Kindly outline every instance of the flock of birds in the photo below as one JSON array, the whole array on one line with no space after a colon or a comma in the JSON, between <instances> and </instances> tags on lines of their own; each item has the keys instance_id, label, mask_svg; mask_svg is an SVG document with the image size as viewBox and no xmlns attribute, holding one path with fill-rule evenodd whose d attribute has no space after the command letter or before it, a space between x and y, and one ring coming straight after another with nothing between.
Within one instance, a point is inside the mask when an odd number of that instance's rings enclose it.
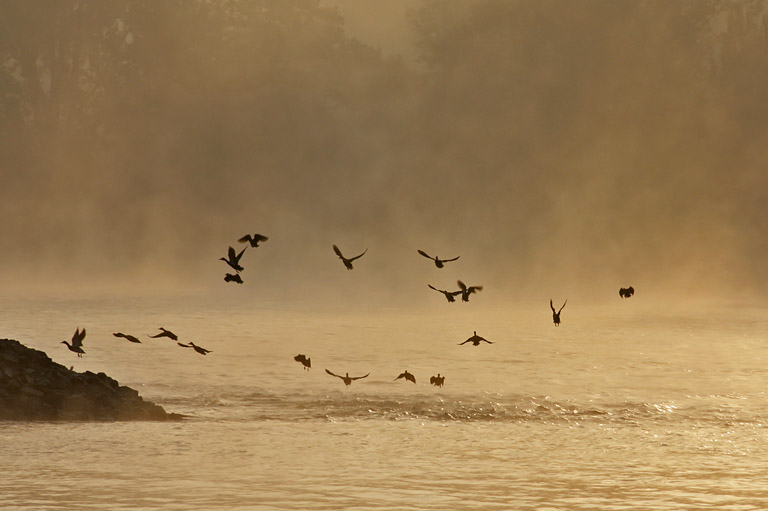
<instances>
[{"instance_id":1,"label":"flock of birds","mask_svg":"<svg viewBox=\"0 0 768 511\"><path fill-rule=\"evenodd\" d=\"M255 248L270 238L257 233L244 235L237 242L248 244L238 253L232 246L228 247L227 257L218 258L227 264L236 273L225 273L224 281L244 284L240 274L244 269L240 262L244 252L250 247ZM458 279L458 291L441 290L427 283L429 288L443 294L448 302L455 302L460 295L463 302L468 302L472 294L482 291L483 287L478 285L468 286ZM154 339L165 337L177 342L180 347L189 348L202 355L206 355L212 352L192 342L185 343L179 342L178 335L160 326L158 334L147 336ZM83 343L87 331L78 327L72 337L71 342L61 341L80 358L84 354ZM364 256L368 249L353 257L346 258L336 244L331 247L348 271L354 269L353 262ZM419 248L417 253L428 259L432 260L438 269L444 268L445 263L456 261L460 256L447 259L431 256ZM326 369L325 373L342 380L345 386L350 386L353 381L366 378L371 372L361 376L349 376L348 372L343 376ZM481 343L494 344L480 335L474 330L473 335L457 345L471 344L478 347ZM567 302L567 298L560 308L556 309L551 298L550 304L554 326L559 326L561 322L561 313ZM312 367L311 358L303 354L298 354L293 359L302 364L304 370L308 370ZM133 335L115 331L113 335L133 343L141 343L140 339ZM416 384L416 377L406 369L393 380L402 379ZM445 376L438 374L430 377L430 384L439 387L444 386ZM623 299L632 297L635 291L633 286L619 289L619 296Z\"/></svg>"}]
</instances>

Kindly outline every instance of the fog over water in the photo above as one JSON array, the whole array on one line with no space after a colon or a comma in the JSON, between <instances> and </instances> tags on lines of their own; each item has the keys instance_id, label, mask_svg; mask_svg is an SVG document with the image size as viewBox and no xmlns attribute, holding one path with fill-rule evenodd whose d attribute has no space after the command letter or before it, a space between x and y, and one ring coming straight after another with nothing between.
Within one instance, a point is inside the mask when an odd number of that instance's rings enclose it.
<instances>
[{"instance_id":1,"label":"fog over water","mask_svg":"<svg viewBox=\"0 0 768 511\"><path fill-rule=\"evenodd\" d=\"M462 259L430 282L438 288L454 287L457 277L482 286L496 300L615 294L619 286L631 284L653 297L746 297L762 293L767 222L766 121L766 3L762 1L502 1L498 0L395 2L389 11L345 1L72 1L0 2L0 279L5 290L50 292L237 293L289 302L347 296L411 305L427 299L428 264L415 251ZM225 249L248 231L270 236L263 248L245 252L242 288L223 283ZM332 243L348 254L370 251L348 275L333 253Z\"/></svg>"}]
</instances>

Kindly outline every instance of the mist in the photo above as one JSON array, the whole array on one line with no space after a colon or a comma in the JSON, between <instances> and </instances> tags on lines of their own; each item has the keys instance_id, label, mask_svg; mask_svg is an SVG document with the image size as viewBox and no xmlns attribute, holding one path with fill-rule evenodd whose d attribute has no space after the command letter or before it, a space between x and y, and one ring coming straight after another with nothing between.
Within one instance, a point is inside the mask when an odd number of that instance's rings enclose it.
<instances>
[{"instance_id":1,"label":"mist","mask_svg":"<svg viewBox=\"0 0 768 511\"><path fill-rule=\"evenodd\" d=\"M271 300L321 302L338 298L405 305L444 299L426 287L454 288L456 279L485 286L477 301L614 297L620 286L633 285L641 297L759 297L768 271L764 262L768 223L766 156L766 1L524 1L478 0L397 3L387 23L391 33L365 35L381 12L329 1L68 1L0 2L0 280L4 289L17 292L202 293ZM271 239L244 254L243 287L225 283L222 257L241 235L259 232ZM336 243L347 256L370 250L348 273L330 248ZM440 271L415 250L446 258L462 256Z\"/></svg>"}]
</instances>

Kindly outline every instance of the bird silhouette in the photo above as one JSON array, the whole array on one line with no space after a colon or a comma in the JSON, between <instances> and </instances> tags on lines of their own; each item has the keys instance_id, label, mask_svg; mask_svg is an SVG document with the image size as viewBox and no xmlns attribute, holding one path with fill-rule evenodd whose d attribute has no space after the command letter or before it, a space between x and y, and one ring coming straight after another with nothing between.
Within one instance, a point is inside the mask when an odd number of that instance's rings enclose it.
<instances>
[{"instance_id":1,"label":"bird silhouette","mask_svg":"<svg viewBox=\"0 0 768 511\"><path fill-rule=\"evenodd\" d=\"M161 332L153 336L149 336L149 337L154 338L167 337L171 339L172 340L176 341L178 340L178 336L174 333L173 332L162 327L159 327L159 330L161 330Z\"/></svg>"},{"instance_id":2,"label":"bird silhouette","mask_svg":"<svg viewBox=\"0 0 768 511\"><path fill-rule=\"evenodd\" d=\"M407 371L406 369L405 371L401 373L396 377L394 381L403 378L408 381L410 381L415 384L416 382L415 376Z\"/></svg>"},{"instance_id":3,"label":"bird silhouette","mask_svg":"<svg viewBox=\"0 0 768 511\"><path fill-rule=\"evenodd\" d=\"M353 268L352 262L357 259L363 256L367 251L367 247L364 252L354 257L350 258L345 258L342 254L338 247L334 243L333 249L337 256L341 259L345 266L348 270L352 270Z\"/></svg>"},{"instance_id":4,"label":"bird silhouette","mask_svg":"<svg viewBox=\"0 0 768 511\"><path fill-rule=\"evenodd\" d=\"M238 273L234 274L227 273L224 278L225 283L226 282L234 282L238 284L243 284L243 280L242 279Z\"/></svg>"},{"instance_id":5,"label":"bird silhouette","mask_svg":"<svg viewBox=\"0 0 768 511\"><path fill-rule=\"evenodd\" d=\"M237 254L234 248L230 246L228 249L228 258L222 257L218 260L222 260L226 263L237 272L243 271L245 269L239 263L240 259L245 251L248 247L242 248L244 249Z\"/></svg>"},{"instance_id":6,"label":"bird silhouette","mask_svg":"<svg viewBox=\"0 0 768 511\"><path fill-rule=\"evenodd\" d=\"M489 344L493 344L493 342L489 341L486 339L482 337L477 335L476 331L474 331L472 336L458 345L462 345L471 342L474 346L478 346L481 342L485 342Z\"/></svg>"},{"instance_id":7,"label":"bird silhouette","mask_svg":"<svg viewBox=\"0 0 768 511\"><path fill-rule=\"evenodd\" d=\"M430 284L428 284L428 287L443 294L446 298L448 302L455 302L455 297L463 293L462 292L461 290L452 292L435 288Z\"/></svg>"},{"instance_id":8,"label":"bird silhouette","mask_svg":"<svg viewBox=\"0 0 768 511\"><path fill-rule=\"evenodd\" d=\"M211 352L211 351L196 345L192 342L187 343L189 344L180 343L182 342L177 342L178 345L182 347L188 348L192 348L198 353L202 355L206 355Z\"/></svg>"},{"instance_id":9,"label":"bird silhouette","mask_svg":"<svg viewBox=\"0 0 768 511\"><path fill-rule=\"evenodd\" d=\"M238 239L238 242L243 243L249 243L251 247L255 248L259 246L259 242L267 241L269 237L259 234L248 234Z\"/></svg>"},{"instance_id":10,"label":"bird silhouette","mask_svg":"<svg viewBox=\"0 0 768 511\"><path fill-rule=\"evenodd\" d=\"M468 302L470 295L483 289L483 286L466 286L462 281L458 280L457 283L459 286L461 291L462 301Z\"/></svg>"},{"instance_id":11,"label":"bird silhouette","mask_svg":"<svg viewBox=\"0 0 768 511\"><path fill-rule=\"evenodd\" d=\"M305 355L303 354L299 354L294 357L294 361L300 362L305 370L309 370L311 367L311 359Z\"/></svg>"},{"instance_id":12,"label":"bird silhouette","mask_svg":"<svg viewBox=\"0 0 768 511\"><path fill-rule=\"evenodd\" d=\"M324 370L330 375L341 379L345 384L347 386L351 385L352 381L364 378L366 378L371 373L367 373L366 375L355 377L350 377L348 373L348 371L345 376L341 376L336 374L332 372L327 369Z\"/></svg>"},{"instance_id":13,"label":"bird silhouette","mask_svg":"<svg viewBox=\"0 0 768 511\"><path fill-rule=\"evenodd\" d=\"M418 249L417 252L421 255L429 259L434 261L436 268L444 268L444 263L453 261L458 260L460 256L450 259L440 259L436 256L434 257L430 256L422 250Z\"/></svg>"},{"instance_id":14,"label":"bird silhouette","mask_svg":"<svg viewBox=\"0 0 768 511\"><path fill-rule=\"evenodd\" d=\"M440 375L440 373L439 373L435 376L430 377L430 384L441 387L445 384L444 383L445 377Z\"/></svg>"},{"instance_id":15,"label":"bird silhouette","mask_svg":"<svg viewBox=\"0 0 768 511\"><path fill-rule=\"evenodd\" d=\"M129 341L133 343L141 343L141 342L138 338L134 336L129 334L125 334L121 332L117 332L113 333L114 336L120 338L124 338Z\"/></svg>"},{"instance_id":16,"label":"bird silhouette","mask_svg":"<svg viewBox=\"0 0 768 511\"><path fill-rule=\"evenodd\" d=\"M71 345L66 340L61 342L66 345L67 345L68 349L76 353L78 357L82 357L82 355L86 353L83 349L83 340L86 335L86 331L84 327L81 332L78 326L71 339Z\"/></svg>"},{"instance_id":17,"label":"bird silhouette","mask_svg":"<svg viewBox=\"0 0 768 511\"><path fill-rule=\"evenodd\" d=\"M629 288L620 288L619 293L620 297L623 298L629 298L633 296L635 289L631 286L627 287Z\"/></svg>"},{"instance_id":18,"label":"bird silhouette","mask_svg":"<svg viewBox=\"0 0 768 511\"><path fill-rule=\"evenodd\" d=\"M555 326L559 326L561 321L560 318L560 313L565 306L567 302L567 298L564 303L560 308L560 309L556 311L553 305L553 301L554 300L550 299L550 307L552 311L553 315L553 322Z\"/></svg>"}]
</instances>

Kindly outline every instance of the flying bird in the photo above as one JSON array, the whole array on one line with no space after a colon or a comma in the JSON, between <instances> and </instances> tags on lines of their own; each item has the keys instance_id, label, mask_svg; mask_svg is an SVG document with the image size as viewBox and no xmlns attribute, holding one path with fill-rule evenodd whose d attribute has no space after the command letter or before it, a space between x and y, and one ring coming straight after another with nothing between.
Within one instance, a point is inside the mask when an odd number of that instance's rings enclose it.
<instances>
[{"instance_id":1,"label":"flying bird","mask_svg":"<svg viewBox=\"0 0 768 511\"><path fill-rule=\"evenodd\" d=\"M477 335L476 331L474 331L472 336L458 345L462 345L471 342L474 346L478 346L481 342L485 342L489 344L493 344L493 342L489 341L486 339L482 337Z\"/></svg>"},{"instance_id":2,"label":"flying bird","mask_svg":"<svg viewBox=\"0 0 768 511\"><path fill-rule=\"evenodd\" d=\"M415 376L407 371L406 369L405 371L401 373L396 377L394 381L403 378L408 381L410 381L415 384L416 382Z\"/></svg>"},{"instance_id":3,"label":"flying bird","mask_svg":"<svg viewBox=\"0 0 768 511\"><path fill-rule=\"evenodd\" d=\"M299 354L294 357L294 361L300 362L305 370L309 370L311 367L311 359L305 355L303 354Z\"/></svg>"},{"instance_id":4,"label":"flying bird","mask_svg":"<svg viewBox=\"0 0 768 511\"><path fill-rule=\"evenodd\" d=\"M238 242L243 243L250 243L251 247L255 248L259 246L259 242L267 241L269 237L259 234L248 234L238 239Z\"/></svg>"},{"instance_id":5,"label":"flying bird","mask_svg":"<svg viewBox=\"0 0 768 511\"><path fill-rule=\"evenodd\" d=\"M228 258L222 257L218 259L225 262L238 273L244 269L239 263L240 259L245 251L248 247L242 248L244 249L237 254L234 248L230 246L228 250Z\"/></svg>"},{"instance_id":6,"label":"flying bird","mask_svg":"<svg viewBox=\"0 0 768 511\"><path fill-rule=\"evenodd\" d=\"M211 352L211 351L196 345L192 342L187 343L189 344L180 343L182 342L177 342L178 345L182 347L188 348L192 348L198 353L202 355L206 355L206 354Z\"/></svg>"},{"instance_id":7,"label":"flying bird","mask_svg":"<svg viewBox=\"0 0 768 511\"><path fill-rule=\"evenodd\" d=\"M161 330L161 332L153 336L149 336L152 338L168 337L172 340L176 341L178 340L178 336L174 333L173 332L162 327L159 327L159 330Z\"/></svg>"},{"instance_id":8,"label":"flying bird","mask_svg":"<svg viewBox=\"0 0 768 511\"><path fill-rule=\"evenodd\" d=\"M440 375L440 373L439 373L435 376L430 377L430 384L440 387L442 387L444 384L445 377Z\"/></svg>"},{"instance_id":9,"label":"flying bird","mask_svg":"<svg viewBox=\"0 0 768 511\"><path fill-rule=\"evenodd\" d=\"M141 342L138 338L134 336L129 334L125 334L121 332L117 332L113 333L114 336L120 338L124 338L129 341L133 343L141 343Z\"/></svg>"},{"instance_id":10,"label":"flying bird","mask_svg":"<svg viewBox=\"0 0 768 511\"><path fill-rule=\"evenodd\" d=\"M83 345L83 340L86 336L86 332L85 328L80 331L79 326L73 335L71 339L71 345L66 340L61 342L66 345L70 351L76 352L78 357L82 357L85 352L82 347Z\"/></svg>"},{"instance_id":11,"label":"flying bird","mask_svg":"<svg viewBox=\"0 0 768 511\"><path fill-rule=\"evenodd\" d=\"M431 260L433 260L437 268L444 268L444 263L453 261L458 260L460 256L450 259L440 259L436 256L434 257L430 256L422 250L418 249L417 252L421 255Z\"/></svg>"},{"instance_id":12,"label":"flying bird","mask_svg":"<svg viewBox=\"0 0 768 511\"><path fill-rule=\"evenodd\" d=\"M468 302L470 295L483 289L483 286L466 286L462 281L458 280L457 283L459 286L461 291L462 301Z\"/></svg>"},{"instance_id":13,"label":"flying bird","mask_svg":"<svg viewBox=\"0 0 768 511\"><path fill-rule=\"evenodd\" d=\"M428 287L443 294L446 298L448 302L455 302L455 296L462 294L462 290L452 292L435 288L430 284L428 284Z\"/></svg>"},{"instance_id":14,"label":"flying bird","mask_svg":"<svg viewBox=\"0 0 768 511\"><path fill-rule=\"evenodd\" d=\"M224 278L225 283L226 282L234 282L238 284L243 284L243 280L242 279L238 273L233 274L227 273Z\"/></svg>"},{"instance_id":15,"label":"flying bird","mask_svg":"<svg viewBox=\"0 0 768 511\"><path fill-rule=\"evenodd\" d=\"M354 257L350 258L345 258L342 254L338 247L334 243L333 249L336 254L343 262L345 266L348 270L352 270L353 268L352 262L357 259L363 256L367 251L367 247L364 252Z\"/></svg>"},{"instance_id":16,"label":"flying bird","mask_svg":"<svg viewBox=\"0 0 768 511\"><path fill-rule=\"evenodd\" d=\"M347 386L351 385L352 381L364 378L366 378L371 373L367 373L365 376L351 377L349 376L348 371L345 376L341 376L336 374L332 372L327 369L324 370L330 375L341 379L345 384Z\"/></svg>"},{"instance_id":17,"label":"flying bird","mask_svg":"<svg viewBox=\"0 0 768 511\"><path fill-rule=\"evenodd\" d=\"M552 311L553 315L553 321L555 326L559 326L561 321L560 318L560 313L565 306L567 302L567 298L564 303L560 308L560 309L556 311L553 305L553 302L551 298L550 300L550 307Z\"/></svg>"},{"instance_id":18,"label":"flying bird","mask_svg":"<svg viewBox=\"0 0 768 511\"><path fill-rule=\"evenodd\" d=\"M620 297L623 298L629 298L633 296L635 289L631 286L627 287L629 288L620 288L619 293Z\"/></svg>"}]
</instances>

